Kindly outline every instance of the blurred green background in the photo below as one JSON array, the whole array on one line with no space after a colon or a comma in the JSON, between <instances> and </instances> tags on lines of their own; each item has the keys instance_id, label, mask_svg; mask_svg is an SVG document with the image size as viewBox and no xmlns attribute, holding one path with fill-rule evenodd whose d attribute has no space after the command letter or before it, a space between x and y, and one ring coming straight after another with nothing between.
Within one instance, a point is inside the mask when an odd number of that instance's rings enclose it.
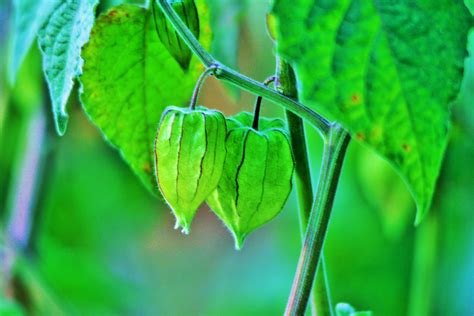
<instances>
[{"instance_id":1,"label":"blurred green background","mask_svg":"<svg viewBox=\"0 0 474 316\"><path fill-rule=\"evenodd\" d=\"M58 138L54 132L47 90L41 71L41 59L35 42L23 66L16 84L13 88L6 83L7 51L12 6L9 1L0 0L0 261L1 290L0 315L33 314L44 315L279 315L284 311L301 245L295 193L290 199L281 215L249 237L243 250L235 252L230 234L205 205L198 214L188 237L173 229L174 221L169 209L147 191L114 149L110 147L82 111L77 94L70 96L71 121L67 135ZM450 143L441 174L433 207L427 219L418 227L414 228L415 206L403 183L387 164L368 149L354 141L350 146L336 200L325 249L332 302L348 302L360 310L372 310L375 315L474 315L474 103L474 59L466 62L468 69L460 98L454 108ZM221 60L260 81L274 73L273 45L265 32L265 14L268 8L267 1L208 0L214 17L213 24L227 31L214 33L213 53ZM6 232L11 232L12 211L18 206L15 199L24 180L36 172L40 175L33 199L34 220L28 245L13 261ZM253 107L254 97L210 79L202 92L201 103L230 114ZM307 128L314 183L317 179L322 144L316 132ZM284 113L276 107L264 102L264 115L280 116ZM21 168L37 157L41 166L24 175ZM121 2L109 0L101 2L100 11Z\"/></svg>"}]
</instances>

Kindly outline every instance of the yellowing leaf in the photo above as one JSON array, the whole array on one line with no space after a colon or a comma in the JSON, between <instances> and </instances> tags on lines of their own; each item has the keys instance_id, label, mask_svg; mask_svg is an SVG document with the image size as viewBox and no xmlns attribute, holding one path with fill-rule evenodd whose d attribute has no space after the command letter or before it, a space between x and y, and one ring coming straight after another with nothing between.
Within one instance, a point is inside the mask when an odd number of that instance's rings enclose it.
<instances>
[{"instance_id":1,"label":"yellowing leaf","mask_svg":"<svg viewBox=\"0 0 474 316\"><path fill-rule=\"evenodd\" d=\"M86 111L93 122L98 126L105 136L121 153L123 157L149 189L153 192L158 192L154 175L153 143L162 112L169 105L183 106L188 104L196 79L203 68L194 57L188 72L184 72L178 63L170 54L160 41L156 33L151 10L132 5L122 5L108 11L97 20L91 34L90 41L83 49L82 58L84 59L83 74L80 79L82 86L81 100ZM209 43L209 32L201 32L203 44Z\"/></svg>"}]
</instances>

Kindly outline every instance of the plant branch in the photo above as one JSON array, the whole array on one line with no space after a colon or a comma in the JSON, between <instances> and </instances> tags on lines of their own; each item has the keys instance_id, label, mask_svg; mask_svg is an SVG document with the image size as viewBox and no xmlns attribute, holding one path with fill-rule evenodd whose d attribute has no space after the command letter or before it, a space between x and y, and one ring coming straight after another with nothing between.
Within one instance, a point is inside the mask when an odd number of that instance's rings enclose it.
<instances>
[{"instance_id":1,"label":"plant branch","mask_svg":"<svg viewBox=\"0 0 474 316\"><path fill-rule=\"evenodd\" d=\"M290 135L293 154L296 161L294 179L295 177L295 187L297 194L301 236L303 242L314 198L309 159L303 120L291 112L286 110L286 114ZM320 260L321 266L317 272L315 282L310 301L312 307L313 315L324 316L328 316L332 315L332 307L329 290L323 253ZM298 98L295 73L290 65L277 55L277 67L276 71L277 75L276 88L279 92L291 98L296 99Z\"/></svg>"},{"instance_id":2,"label":"plant branch","mask_svg":"<svg viewBox=\"0 0 474 316\"><path fill-rule=\"evenodd\" d=\"M191 50L200 60L206 67L213 65L217 68L215 74L216 78L220 78L240 87L241 88L254 94L262 96L292 112L309 122L317 128L323 138L327 137L331 126L330 122L314 111L300 103L274 90L255 80L245 76L226 66L220 63L202 47L196 38L186 26L168 2L167 0L157 0L158 4L162 10L164 14L174 27L176 31ZM155 1L152 1L152 5L155 5Z\"/></svg>"},{"instance_id":3,"label":"plant branch","mask_svg":"<svg viewBox=\"0 0 474 316\"><path fill-rule=\"evenodd\" d=\"M279 105L300 118L305 120L317 129L325 142L325 148L322 167L317 195L312 208L303 248L294 282L292 291L287 308L287 314L294 315L303 315L308 301L320 257L337 185L345 154L350 138L349 134L338 124L333 124L314 111L295 100L285 95L267 87L263 84L255 80L245 76L230 68L220 63L202 47L196 38L182 21L167 0L156 0L167 19L171 22L176 31L192 51L206 67L216 66L215 77L232 83L242 89L267 99ZM152 5L156 5L154 0Z\"/></svg>"},{"instance_id":4,"label":"plant branch","mask_svg":"<svg viewBox=\"0 0 474 316\"><path fill-rule=\"evenodd\" d=\"M326 141L324 151L321 171L318 185L318 189L309 220L308 226L305 239L299 261L297 270L293 284L285 315L304 315L312 287L315 274L317 270L330 217L337 187L346 151L349 143L350 137L348 133L339 125L335 123L330 130L329 137Z\"/></svg>"}]
</instances>

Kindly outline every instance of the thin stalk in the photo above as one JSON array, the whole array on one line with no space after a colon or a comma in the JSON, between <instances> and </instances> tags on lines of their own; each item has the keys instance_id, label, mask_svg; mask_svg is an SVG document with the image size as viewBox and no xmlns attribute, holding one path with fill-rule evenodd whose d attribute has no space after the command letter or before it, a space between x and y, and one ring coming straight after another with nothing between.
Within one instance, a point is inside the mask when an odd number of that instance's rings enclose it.
<instances>
[{"instance_id":1,"label":"thin stalk","mask_svg":"<svg viewBox=\"0 0 474 316\"><path fill-rule=\"evenodd\" d=\"M12 268L15 263L18 256L26 253L30 250L32 234L34 227L34 220L36 215L38 198L41 185L41 181L45 160L44 149L47 135L46 120L44 109L40 107L32 113L24 114L26 116L22 124L22 129L20 133L16 155L16 165L13 167L12 178L9 188L6 207L7 209L8 221L6 225L6 252L5 257L0 259L4 276L4 290L12 296L14 292L14 287L12 283Z\"/></svg>"},{"instance_id":2,"label":"thin stalk","mask_svg":"<svg viewBox=\"0 0 474 316\"><path fill-rule=\"evenodd\" d=\"M205 80L209 76L214 74L217 68L213 65L212 65L207 68L204 71L199 77L194 89L192 97L190 103L190 107L189 105L190 110L194 110L196 105L199 94Z\"/></svg>"},{"instance_id":3,"label":"thin stalk","mask_svg":"<svg viewBox=\"0 0 474 316\"><path fill-rule=\"evenodd\" d=\"M310 295L322 250L338 183L346 151L350 140L350 136L341 126L336 124L331 127L329 137L326 141L324 151L321 170L316 197L311 213L308 224L305 238L297 269L285 314L286 315L304 315Z\"/></svg>"},{"instance_id":4,"label":"thin stalk","mask_svg":"<svg viewBox=\"0 0 474 316\"><path fill-rule=\"evenodd\" d=\"M46 138L46 119L43 109L38 109L28 120L24 134L24 148L19 148L18 155L18 160L19 164L16 168L9 194L9 199L8 206L10 215L7 228L7 233L8 239L16 250L23 251L27 248L30 242L30 233L31 233L34 214L33 213L36 205L39 180L42 172L42 168L44 161L44 146Z\"/></svg>"},{"instance_id":5,"label":"thin stalk","mask_svg":"<svg viewBox=\"0 0 474 316\"><path fill-rule=\"evenodd\" d=\"M303 120L291 112L286 110L286 115L291 139L292 149L296 164L294 176L297 195L299 213L301 237L303 242L314 198L310 167ZM332 316L332 308L329 287L323 254L321 254L321 265L317 272L313 290L311 297L312 314L320 316ZM290 65L277 55L277 67L276 71L277 75L276 88L279 92L287 96L296 100L298 97L295 73Z\"/></svg>"},{"instance_id":6,"label":"thin stalk","mask_svg":"<svg viewBox=\"0 0 474 316\"><path fill-rule=\"evenodd\" d=\"M262 97L260 96L258 96L254 107L254 118L252 126L253 129L258 130L260 113L261 105L262 101ZM268 86L273 82L277 79L276 78L275 76L271 76L264 81L264 85L267 86Z\"/></svg>"},{"instance_id":7,"label":"thin stalk","mask_svg":"<svg viewBox=\"0 0 474 316\"><path fill-rule=\"evenodd\" d=\"M315 126L323 138L327 137L331 124L329 121L314 111L300 103L274 90L255 80L245 76L226 66L220 63L202 47L196 38L186 26L168 2L167 0L157 0L158 4L162 10L164 14L174 27L176 31L191 50L206 67L213 65L217 67L215 74L216 77L229 82L241 88L254 94L259 95L281 106L306 120L314 126Z\"/></svg>"}]
</instances>

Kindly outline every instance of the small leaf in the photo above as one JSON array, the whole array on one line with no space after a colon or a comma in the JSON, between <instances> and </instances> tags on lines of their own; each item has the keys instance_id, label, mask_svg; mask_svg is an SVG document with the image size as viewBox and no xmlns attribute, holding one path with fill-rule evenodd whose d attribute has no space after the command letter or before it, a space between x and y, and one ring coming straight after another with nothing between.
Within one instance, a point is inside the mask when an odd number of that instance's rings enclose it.
<instances>
[{"instance_id":1,"label":"small leaf","mask_svg":"<svg viewBox=\"0 0 474 316\"><path fill-rule=\"evenodd\" d=\"M188 233L191 222L198 208L216 187L221 177L226 154L225 143L227 133L226 120L222 113L201 107L195 110L183 109L175 107L170 107L164 112L155 142L155 166L159 187L163 196L172 209L177 219L176 227L183 227L183 232Z\"/></svg>"},{"instance_id":2,"label":"small leaf","mask_svg":"<svg viewBox=\"0 0 474 316\"><path fill-rule=\"evenodd\" d=\"M68 115L66 111L66 105L73 86L73 79L81 73L82 61L80 57L81 48L88 40L90 31L93 25L95 17L95 8L99 0L76 0L74 1L66 1L57 3L52 14L39 32L39 36L38 41L43 53L43 65L52 100L53 113L58 134L63 135L66 130L68 119Z\"/></svg>"},{"instance_id":3,"label":"small leaf","mask_svg":"<svg viewBox=\"0 0 474 316\"><path fill-rule=\"evenodd\" d=\"M356 311L350 304L344 303L338 303L336 306L336 316L371 316L374 314L370 311Z\"/></svg>"},{"instance_id":4,"label":"small leaf","mask_svg":"<svg viewBox=\"0 0 474 316\"><path fill-rule=\"evenodd\" d=\"M17 73L24 59L36 37L37 33L45 21L56 5L56 4L62 2L58 0L13 0L14 14L14 21L12 43L10 47L10 60L8 72L9 80L12 85L15 83Z\"/></svg>"},{"instance_id":5,"label":"small leaf","mask_svg":"<svg viewBox=\"0 0 474 316\"><path fill-rule=\"evenodd\" d=\"M272 127L258 131L247 125L241 124L237 118L231 121L228 126L229 130L226 142L227 155L225 160L224 171L217 187L208 198L207 202L210 207L229 229L234 236L236 249L240 249L249 233L274 218L282 210L291 191L294 165L289 139L284 130ZM245 113L249 117L253 116L249 113Z\"/></svg>"},{"instance_id":6,"label":"small leaf","mask_svg":"<svg viewBox=\"0 0 474 316\"><path fill-rule=\"evenodd\" d=\"M342 123L351 133L354 138L367 144L390 162L406 182L417 204L417 224L429 209L446 147L448 136L450 104L457 96L462 78L463 61L466 54L466 36L473 19L461 0L451 1L428 0L424 1L373 1L351 0L325 1L299 0L275 0L273 12L277 20L277 51L294 65L301 90L300 99L307 105Z\"/></svg>"},{"instance_id":7,"label":"small leaf","mask_svg":"<svg viewBox=\"0 0 474 316\"><path fill-rule=\"evenodd\" d=\"M336 316L350 316L353 312L354 314L355 310L350 304L344 303L338 303L336 306Z\"/></svg>"},{"instance_id":8,"label":"small leaf","mask_svg":"<svg viewBox=\"0 0 474 316\"><path fill-rule=\"evenodd\" d=\"M156 30L162 44L167 48L170 53L178 62L183 70L187 70L191 61L192 53L186 44L175 30L172 25L163 14L159 8L155 8L155 15L156 17L155 22ZM200 31L200 27L198 11L194 0L176 0L170 3L171 5L176 12L195 37L199 39Z\"/></svg>"},{"instance_id":9,"label":"small leaf","mask_svg":"<svg viewBox=\"0 0 474 316\"><path fill-rule=\"evenodd\" d=\"M185 105L192 93L195 82L203 68L195 58L191 62L189 71L185 73L159 40L155 30L151 11L134 5L121 5L109 11L97 19L92 31L89 43L85 45L82 54L84 61L83 74L80 78L82 89L81 99L84 107L91 119L101 130L109 141L118 148L125 159L151 192L157 192L153 168L154 162L153 145L160 118L167 104ZM201 38L204 46L208 46L210 33L205 33Z\"/></svg>"}]
</instances>

